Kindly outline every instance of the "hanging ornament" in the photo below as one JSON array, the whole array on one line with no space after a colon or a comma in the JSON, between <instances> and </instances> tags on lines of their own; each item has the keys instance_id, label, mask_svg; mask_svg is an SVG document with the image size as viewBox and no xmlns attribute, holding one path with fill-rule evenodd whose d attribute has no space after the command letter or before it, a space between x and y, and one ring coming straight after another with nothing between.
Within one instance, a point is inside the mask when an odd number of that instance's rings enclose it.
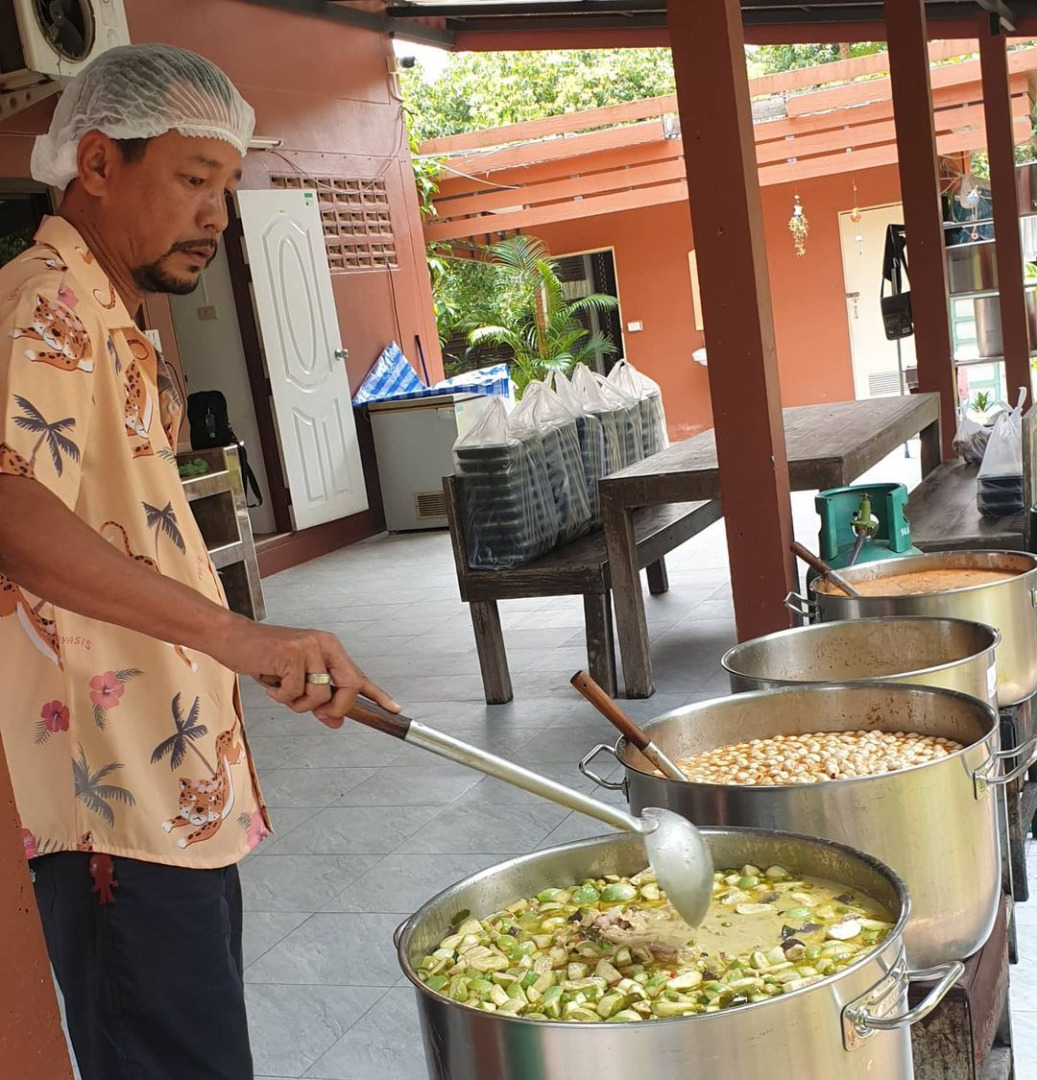
<instances>
[{"instance_id":1,"label":"hanging ornament","mask_svg":"<svg viewBox=\"0 0 1037 1080\"><path fill-rule=\"evenodd\" d=\"M862 214L858 202L858 190L855 178L852 182L853 188L853 207L850 214L850 219L852 223L859 224L862 218Z\"/></svg>"},{"instance_id":2,"label":"hanging ornament","mask_svg":"<svg viewBox=\"0 0 1037 1080\"><path fill-rule=\"evenodd\" d=\"M806 254L805 242L809 232L809 222L800 203L800 198L797 192L794 196L794 204L792 216L789 221L788 227L793 237L797 256L802 257Z\"/></svg>"}]
</instances>

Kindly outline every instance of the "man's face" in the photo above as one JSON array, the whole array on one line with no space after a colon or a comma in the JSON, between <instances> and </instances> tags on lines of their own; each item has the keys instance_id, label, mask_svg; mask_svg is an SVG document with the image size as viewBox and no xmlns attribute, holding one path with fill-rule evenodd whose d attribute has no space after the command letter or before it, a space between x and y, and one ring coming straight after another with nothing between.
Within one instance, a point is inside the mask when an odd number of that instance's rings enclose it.
<instances>
[{"instance_id":1,"label":"man's face","mask_svg":"<svg viewBox=\"0 0 1037 1080\"><path fill-rule=\"evenodd\" d=\"M174 131L149 140L141 157L127 162L116 149L103 200L106 231L141 292L187 294L195 290L203 270L211 263L227 222L226 195L234 191L241 177L242 156L224 140L182 136Z\"/></svg>"}]
</instances>

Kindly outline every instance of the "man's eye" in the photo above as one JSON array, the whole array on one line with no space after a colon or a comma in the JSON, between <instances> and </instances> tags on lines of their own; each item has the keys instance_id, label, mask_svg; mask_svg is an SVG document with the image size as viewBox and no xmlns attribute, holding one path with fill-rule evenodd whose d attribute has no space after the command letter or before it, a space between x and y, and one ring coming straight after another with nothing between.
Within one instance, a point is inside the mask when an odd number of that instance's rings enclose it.
<instances>
[{"instance_id":1,"label":"man's eye","mask_svg":"<svg viewBox=\"0 0 1037 1080\"><path fill-rule=\"evenodd\" d=\"M205 183L204 179L194 176L185 176L186 182L192 186L201 186Z\"/></svg>"}]
</instances>

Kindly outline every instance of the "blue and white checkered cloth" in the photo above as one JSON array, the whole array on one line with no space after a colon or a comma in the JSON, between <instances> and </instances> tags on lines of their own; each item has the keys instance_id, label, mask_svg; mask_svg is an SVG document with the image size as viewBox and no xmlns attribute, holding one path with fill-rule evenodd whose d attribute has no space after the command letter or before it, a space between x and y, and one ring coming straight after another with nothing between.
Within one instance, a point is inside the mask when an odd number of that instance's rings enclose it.
<instances>
[{"instance_id":1,"label":"blue and white checkered cloth","mask_svg":"<svg viewBox=\"0 0 1037 1080\"><path fill-rule=\"evenodd\" d=\"M459 394L484 394L508 399L512 396L508 364L501 364L470 372L441 381L433 387L424 387L394 341L382 354L353 399L353 406L360 406L376 401L403 400Z\"/></svg>"},{"instance_id":2,"label":"blue and white checkered cloth","mask_svg":"<svg viewBox=\"0 0 1037 1080\"><path fill-rule=\"evenodd\" d=\"M353 399L353 406L361 406L368 403L406 396L419 396L425 389L396 342L392 342L382 353L360 387Z\"/></svg>"}]
</instances>

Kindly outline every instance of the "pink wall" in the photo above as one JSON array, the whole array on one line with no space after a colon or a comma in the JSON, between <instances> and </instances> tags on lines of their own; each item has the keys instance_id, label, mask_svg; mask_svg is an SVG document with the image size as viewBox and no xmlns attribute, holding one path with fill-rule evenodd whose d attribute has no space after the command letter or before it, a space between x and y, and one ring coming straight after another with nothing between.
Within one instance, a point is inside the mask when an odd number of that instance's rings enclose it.
<instances>
[{"instance_id":1,"label":"pink wall","mask_svg":"<svg viewBox=\"0 0 1037 1080\"><path fill-rule=\"evenodd\" d=\"M535 230L555 255L614 247L623 323L643 321L644 331L623 334L628 360L662 385L672 439L682 439L712 425L707 370L690 359L692 352L706 343L695 327L688 256L694 245L688 205L679 203L543 226ZM852 176L845 174L803 182L797 187L811 226L805 257L796 256L787 223L791 215L795 188L791 184L764 188L762 197L783 404L798 405L853 399L854 392L837 213L853 208ZM899 201L899 182L896 166L860 172L857 176L859 206L866 207ZM731 282L732 295L737 296L738 282ZM699 276L709 271L699 265Z\"/></svg>"}]
</instances>

